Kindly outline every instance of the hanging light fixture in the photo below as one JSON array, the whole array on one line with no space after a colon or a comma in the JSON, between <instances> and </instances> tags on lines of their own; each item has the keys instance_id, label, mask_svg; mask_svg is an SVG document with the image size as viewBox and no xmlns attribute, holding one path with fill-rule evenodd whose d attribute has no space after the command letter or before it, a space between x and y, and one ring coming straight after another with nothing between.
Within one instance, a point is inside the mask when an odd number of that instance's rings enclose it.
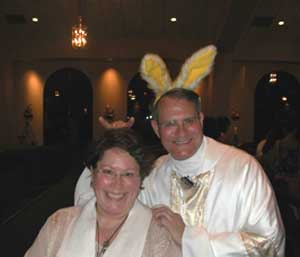
<instances>
[{"instance_id":1,"label":"hanging light fixture","mask_svg":"<svg viewBox=\"0 0 300 257\"><path fill-rule=\"evenodd\" d=\"M79 15L78 18L78 23L73 26L72 29L72 47L75 49L80 49L85 47L87 43L87 34L88 36L87 30L87 26L83 24L83 21L82 16ZM80 1L80 0L79 1L79 14L81 10L82 12L82 5Z\"/></svg>"},{"instance_id":2,"label":"hanging light fixture","mask_svg":"<svg viewBox=\"0 0 300 257\"><path fill-rule=\"evenodd\" d=\"M74 25L72 28L72 46L74 49L83 48L86 46L87 42L87 26L83 25L81 16L79 16L78 19L78 24Z\"/></svg>"}]
</instances>

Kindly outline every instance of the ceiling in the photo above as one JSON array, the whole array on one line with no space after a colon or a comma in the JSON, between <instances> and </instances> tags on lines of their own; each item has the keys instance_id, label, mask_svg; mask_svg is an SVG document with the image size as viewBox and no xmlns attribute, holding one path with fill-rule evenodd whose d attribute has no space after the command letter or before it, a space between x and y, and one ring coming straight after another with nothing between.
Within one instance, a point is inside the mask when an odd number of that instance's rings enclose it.
<instances>
[{"instance_id":1,"label":"ceiling","mask_svg":"<svg viewBox=\"0 0 300 257\"><path fill-rule=\"evenodd\" d=\"M296 49L300 42L300 0L184 0L69 0L0 0L0 26L2 33L1 45L2 51L11 50L22 47L24 51L32 47L37 49L47 45L66 51L72 51L70 41L71 28L79 14L82 15L88 27L89 38L88 49L95 49L105 42L109 45L122 45L128 49L130 45L134 48L142 47L144 49L154 48L161 44L165 44L165 49L179 49L181 45L200 46L210 43L217 44L219 51L240 53L242 55L247 51L259 48L268 49L273 45ZM281 18L286 22L285 26L280 27L276 24ZM31 23L32 16L40 18L38 23ZM177 23L170 23L171 17L177 17ZM134 46L133 42L138 42Z\"/></svg>"}]
</instances>

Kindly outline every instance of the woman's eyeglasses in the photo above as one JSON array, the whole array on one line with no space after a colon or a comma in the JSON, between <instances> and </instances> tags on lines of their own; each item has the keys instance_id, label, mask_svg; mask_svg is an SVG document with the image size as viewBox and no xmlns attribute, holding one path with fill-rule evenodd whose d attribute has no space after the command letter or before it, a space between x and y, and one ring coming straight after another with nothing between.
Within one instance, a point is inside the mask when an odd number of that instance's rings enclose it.
<instances>
[{"instance_id":1,"label":"woman's eyeglasses","mask_svg":"<svg viewBox=\"0 0 300 257\"><path fill-rule=\"evenodd\" d=\"M117 178L118 177L122 178L124 180L128 181L132 181L140 177L140 175L133 171L128 171L118 172L108 168L102 168L98 167L97 169L96 167L96 171L99 175L100 174L107 179L112 180Z\"/></svg>"}]
</instances>

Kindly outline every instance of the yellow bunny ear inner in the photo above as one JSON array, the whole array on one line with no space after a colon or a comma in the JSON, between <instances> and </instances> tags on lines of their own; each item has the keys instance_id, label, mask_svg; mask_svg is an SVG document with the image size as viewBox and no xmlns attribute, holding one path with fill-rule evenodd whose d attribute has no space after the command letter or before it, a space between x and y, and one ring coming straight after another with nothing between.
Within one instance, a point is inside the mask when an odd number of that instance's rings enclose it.
<instances>
[{"instance_id":1,"label":"yellow bunny ear inner","mask_svg":"<svg viewBox=\"0 0 300 257\"><path fill-rule=\"evenodd\" d=\"M169 73L166 66L164 62L158 55L152 54L146 54L142 60L141 62L140 69L141 77L148 83L148 87L153 90L157 97L161 96L162 94L170 89L172 84Z\"/></svg>"},{"instance_id":2,"label":"yellow bunny ear inner","mask_svg":"<svg viewBox=\"0 0 300 257\"><path fill-rule=\"evenodd\" d=\"M181 71L176 80L173 87L185 88L192 90L199 85L199 82L208 74L209 74L213 65L214 61L217 51L215 46L211 45L201 49L196 52L188 59L186 61L182 67Z\"/></svg>"}]
</instances>

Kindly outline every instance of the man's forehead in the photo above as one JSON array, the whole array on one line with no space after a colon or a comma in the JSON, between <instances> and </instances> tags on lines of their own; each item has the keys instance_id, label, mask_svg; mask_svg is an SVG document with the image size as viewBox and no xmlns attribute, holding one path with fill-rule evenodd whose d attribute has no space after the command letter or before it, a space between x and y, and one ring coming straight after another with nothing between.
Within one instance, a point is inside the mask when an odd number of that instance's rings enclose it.
<instances>
[{"instance_id":1,"label":"man's forehead","mask_svg":"<svg viewBox=\"0 0 300 257\"><path fill-rule=\"evenodd\" d=\"M163 99L159 102L158 107L158 111L161 112L168 110L168 112L173 111L177 112L176 111L176 110L180 111L182 108L194 110L196 111L196 107L194 103L193 102L186 99L180 98L173 98L170 97Z\"/></svg>"},{"instance_id":2,"label":"man's forehead","mask_svg":"<svg viewBox=\"0 0 300 257\"><path fill-rule=\"evenodd\" d=\"M165 112L161 112L159 116L159 121L160 123L166 121L175 120L179 121L193 118L198 117L198 114L196 110L194 109L189 110L191 111L183 111L180 109L176 109L176 107L172 108L172 111Z\"/></svg>"},{"instance_id":3,"label":"man's forehead","mask_svg":"<svg viewBox=\"0 0 300 257\"><path fill-rule=\"evenodd\" d=\"M162 98L158 104L158 109L165 108L166 106L171 107L178 106L176 105L187 106L191 106L191 105L195 106L193 102L187 99L183 98L179 98L171 97L167 96L167 97Z\"/></svg>"}]
</instances>

